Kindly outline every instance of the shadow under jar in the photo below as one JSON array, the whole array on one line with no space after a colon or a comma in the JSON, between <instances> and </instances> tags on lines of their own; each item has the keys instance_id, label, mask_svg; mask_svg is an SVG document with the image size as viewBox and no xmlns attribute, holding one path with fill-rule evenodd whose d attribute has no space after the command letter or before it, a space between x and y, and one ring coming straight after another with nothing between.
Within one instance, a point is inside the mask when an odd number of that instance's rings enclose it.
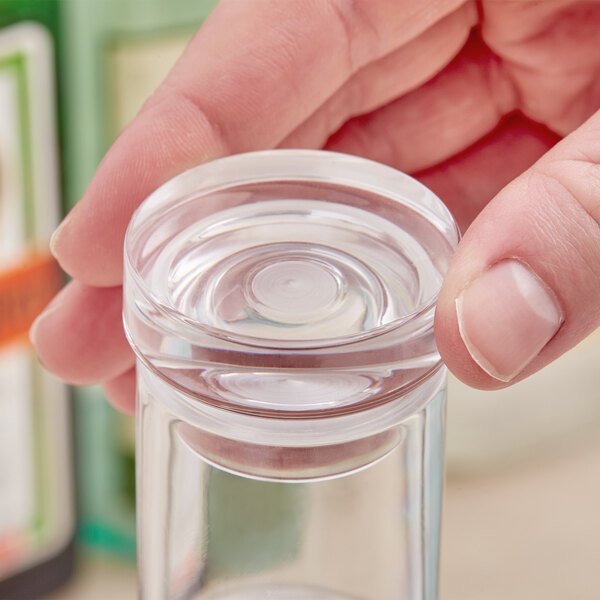
<instances>
[{"instance_id":1,"label":"shadow under jar","mask_svg":"<svg viewBox=\"0 0 600 600\"><path fill-rule=\"evenodd\" d=\"M383 165L355 157L319 151L276 150L232 156L186 171L157 190L135 211L125 242L124 315L127 335L137 355L137 438L139 594L143 600L435 600L437 587L446 374L433 340L433 317L438 291L460 234L449 212L436 196L412 178Z\"/></svg>"}]
</instances>

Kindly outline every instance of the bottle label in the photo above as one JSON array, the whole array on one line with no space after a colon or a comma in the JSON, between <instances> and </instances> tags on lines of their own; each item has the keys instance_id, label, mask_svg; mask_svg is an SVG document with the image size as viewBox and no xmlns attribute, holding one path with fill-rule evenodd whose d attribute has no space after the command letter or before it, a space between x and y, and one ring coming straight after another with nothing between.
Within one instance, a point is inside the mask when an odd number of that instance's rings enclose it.
<instances>
[{"instance_id":1,"label":"bottle label","mask_svg":"<svg viewBox=\"0 0 600 600\"><path fill-rule=\"evenodd\" d=\"M48 558L70 539L73 529L72 489L67 440L69 436L67 388L41 369L28 340L28 331L34 319L60 288L60 270L48 250L48 233L57 225L59 210L58 180L52 74L52 47L49 35L41 25L26 23L0 30L0 578L25 569L29 566Z\"/></svg>"},{"instance_id":2,"label":"bottle label","mask_svg":"<svg viewBox=\"0 0 600 600\"><path fill-rule=\"evenodd\" d=\"M0 348L22 340L26 340L30 326L35 318L50 301L60 287L60 272L56 262L51 256L34 252L29 255L17 265L0 273Z\"/></svg>"},{"instance_id":3,"label":"bottle label","mask_svg":"<svg viewBox=\"0 0 600 600\"><path fill-rule=\"evenodd\" d=\"M177 33L166 35L152 36L140 39L122 37L115 40L107 54L109 92L112 100L111 105L112 112L109 116L111 123L111 135L115 138L136 115L145 101L160 84L183 51L193 34L193 30L187 33Z\"/></svg>"}]
</instances>

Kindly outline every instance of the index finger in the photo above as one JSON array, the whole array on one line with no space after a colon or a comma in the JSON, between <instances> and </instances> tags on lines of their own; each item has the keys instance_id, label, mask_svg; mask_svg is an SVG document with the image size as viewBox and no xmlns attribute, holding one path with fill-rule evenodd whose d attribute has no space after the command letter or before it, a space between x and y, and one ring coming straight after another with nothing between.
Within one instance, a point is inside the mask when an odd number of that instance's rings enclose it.
<instances>
[{"instance_id":1,"label":"index finger","mask_svg":"<svg viewBox=\"0 0 600 600\"><path fill-rule=\"evenodd\" d=\"M151 192L176 174L199 163L233 153L274 147L307 118L358 69L418 35L433 23L465 1L426 0L416 3L406 0L291 0L284 2L273 0L223 0L205 23L165 81L115 143L102 162L86 193L53 237L52 248L62 267L72 276L89 285L104 286L118 285L122 278L122 248L126 227L134 210Z\"/></svg>"}]
</instances>

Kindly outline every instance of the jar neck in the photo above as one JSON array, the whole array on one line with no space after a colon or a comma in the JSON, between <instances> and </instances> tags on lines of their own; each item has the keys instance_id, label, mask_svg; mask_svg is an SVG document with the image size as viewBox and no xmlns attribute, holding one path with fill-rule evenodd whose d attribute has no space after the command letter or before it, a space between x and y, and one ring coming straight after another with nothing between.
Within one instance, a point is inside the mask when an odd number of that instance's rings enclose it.
<instances>
[{"instance_id":1,"label":"jar neck","mask_svg":"<svg viewBox=\"0 0 600 600\"><path fill-rule=\"evenodd\" d=\"M412 435L424 427L424 415L434 406L441 410L440 397L445 395L446 368L440 369L417 388L382 405L346 415L313 419L268 418L233 412L205 403L199 398L190 397L176 389L138 363L138 419L141 427L150 414L166 430L208 463L233 473L260 479L298 481L329 478L357 471L385 457Z\"/></svg>"},{"instance_id":2,"label":"jar neck","mask_svg":"<svg viewBox=\"0 0 600 600\"><path fill-rule=\"evenodd\" d=\"M220 437L228 437L251 443L258 441L266 445L299 447L341 443L362 439L377 434L403 422L424 409L440 391L445 389L447 373L446 367L442 364L425 379L404 394L399 394L375 406L367 402L353 406L354 410L345 414L331 414L325 409L317 416L297 415L291 418L284 410L277 416L231 410L225 400L219 407L199 396L193 395L173 387L172 383L149 369L138 360L138 381L152 401L163 406L165 411L179 421Z\"/></svg>"}]
</instances>

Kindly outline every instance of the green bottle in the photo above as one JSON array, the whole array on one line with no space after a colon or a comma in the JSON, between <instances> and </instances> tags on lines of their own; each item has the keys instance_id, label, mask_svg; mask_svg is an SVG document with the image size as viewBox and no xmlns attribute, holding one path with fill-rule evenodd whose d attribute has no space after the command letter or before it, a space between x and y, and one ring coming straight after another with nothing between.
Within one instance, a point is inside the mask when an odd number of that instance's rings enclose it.
<instances>
[{"instance_id":1,"label":"green bottle","mask_svg":"<svg viewBox=\"0 0 600 600\"><path fill-rule=\"evenodd\" d=\"M60 220L61 208L55 69L55 52L58 28L58 5L55 1L0 0L0 598L36 598L64 582L72 572L75 519L74 506L69 389L40 367L28 339L28 329L35 317L59 289L62 281L59 269L48 250L49 236Z\"/></svg>"},{"instance_id":2,"label":"green bottle","mask_svg":"<svg viewBox=\"0 0 600 600\"><path fill-rule=\"evenodd\" d=\"M160 83L184 48L218 2L214 0L60 0L61 45L59 74L62 86L62 113L64 117L65 176L67 205L72 206L80 198L103 156L120 131L135 115L145 100ZM75 410L80 525L79 537L87 546L130 558L135 556L135 482L133 420L116 412L105 400L98 386L76 389Z\"/></svg>"}]
</instances>

